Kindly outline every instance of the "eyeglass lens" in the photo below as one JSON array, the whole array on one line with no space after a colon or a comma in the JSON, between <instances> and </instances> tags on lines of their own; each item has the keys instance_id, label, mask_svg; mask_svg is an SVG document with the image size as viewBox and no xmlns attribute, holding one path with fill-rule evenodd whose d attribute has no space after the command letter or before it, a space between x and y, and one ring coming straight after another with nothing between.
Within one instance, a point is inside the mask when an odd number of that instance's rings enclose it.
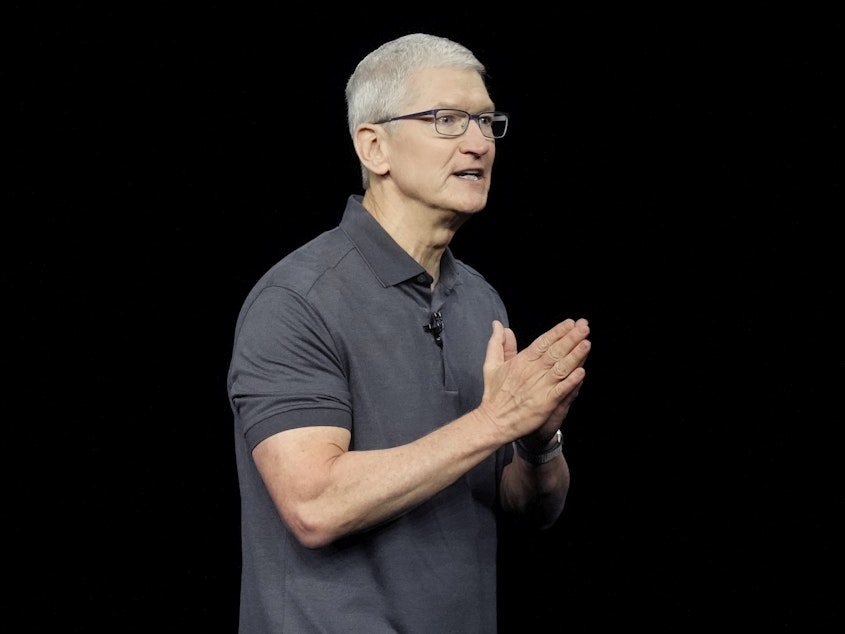
<instances>
[{"instance_id":1,"label":"eyeglass lens","mask_svg":"<svg viewBox=\"0 0 845 634\"><path fill-rule=\"evenodd\" d=\"M488 112L473 116L461 110L451 110L441 109L436 112L434 117L435 127L439 134L454 136L461 135L467 128L470 118L476 118L484 136L491 138L499 138L505 135L508 120L506 115L498 113Z\"/></svg>"}]
</instances>

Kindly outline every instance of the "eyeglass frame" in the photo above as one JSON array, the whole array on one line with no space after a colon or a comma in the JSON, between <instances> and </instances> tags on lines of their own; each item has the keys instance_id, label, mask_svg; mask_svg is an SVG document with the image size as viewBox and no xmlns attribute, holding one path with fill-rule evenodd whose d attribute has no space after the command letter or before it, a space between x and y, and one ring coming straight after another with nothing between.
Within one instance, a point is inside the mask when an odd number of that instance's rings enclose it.
<instances>
[{"instance_id":1,"label":"eyeglass frame","mask_svg":"<svg viewBox=\"0 0 845 634\"><path fill-rule=\"evenodd\" d=\"M505 136L508 128L509 118L509 113L501 111L486 111L473 115L466 111L455 108L437 108L431 110L393 117L375 122L374 123L379 125L400 120L416 119L420 119L427 116L431 116L436 132L445 137L454 138L464 135L469 128L470 121L475 120L478 124L483 136L490 139L500 139ZM466 125L462 131L458 134L448 134L440 132L436 125L437 118L435 114L441 111L446 111L459 112L467 115ZM480 118L485 115L505 116L505 131L499 136L489 136L485 134L480 122Z\"/></svg>"}]
</instances>

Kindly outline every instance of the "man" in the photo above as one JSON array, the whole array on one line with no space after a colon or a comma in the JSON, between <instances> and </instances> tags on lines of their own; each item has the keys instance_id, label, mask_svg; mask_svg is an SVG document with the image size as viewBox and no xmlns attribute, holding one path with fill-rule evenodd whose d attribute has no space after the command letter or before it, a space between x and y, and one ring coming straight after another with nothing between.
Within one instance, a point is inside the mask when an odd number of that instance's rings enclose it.
<instances>
[{"instance_id":1,"label":"man","mask_svg":"<svg viewBox=\"0 0 845 634\"><path fill-rule=\"evenodd\" d=\"M587 320L564 319L519 353L500 295L478 273L455 258L448 246L457 229L486 206L497 140L507 132L507 114L496 111L485 84L486 69L468 49L448 39L413 33L382 45L359 63L346 87L350 133L361 164L365 194L350 196L340 225L294 251L267 272L248 295L237 322L228 389L235 420L237 461L242 503L242 570L240 621L241 632L484 633L496 632L496 527L499 514L518 514L542 529L551 526L561 514L570 482L559 429L585 377L583 366L590 349Z\"/></svg>"}]
</instances>

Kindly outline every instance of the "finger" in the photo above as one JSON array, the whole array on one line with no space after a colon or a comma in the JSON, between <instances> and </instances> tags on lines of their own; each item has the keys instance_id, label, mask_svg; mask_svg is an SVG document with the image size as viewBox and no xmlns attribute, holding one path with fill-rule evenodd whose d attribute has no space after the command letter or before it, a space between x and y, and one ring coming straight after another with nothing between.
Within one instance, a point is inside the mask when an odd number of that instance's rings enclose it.
<instances>
[{"instance_id":1,"label":"finger","mask_svg":"<svg viewBox=\"0 0 845 634\"><path fill-rule=\"evenodd\" d=\"M492 321L492 332L487 344L485 363L493 363L497 366L505 361L505 328L499 320Z\"/></svg>"},{"instance_id":2,"label":"finger","mask_svg":"<svg viewBox=\"0 0 845 634\"><path fill-rule=\"evenodd\" d=\"M548 356L556 362L565 358L579 349L580 344L585 341L590 332L588 321L584 319L580 319L576 322L572 322L572 327L565 334L565 335L553 343L548 350ZM588 350L581 348L580 352L585 355Z\"/></svg>"},{"instance_id":3,"label":"finger","mask_svg":"<svg viewBox=\"0 0 845 634\"><path fill-rule=\"evenodd\" d=\"M511 328L503 328L504 335L503 350L504 360L507 361L516 356L518 351L515 334Z\"/></svg>"},{"instance_id":4,"label":"finger","mask_svg":"<svg viewBox=\"0 0 845 634\"><path fill-rule=\"evenodd\" d=\"M537 337L525 351L527 356L532 359L538 359L549 352L556 343L570 332L575 326L575 321L571 319L567 319L559 323L549 330Z\"/></svg>"},{"instance_id":5,"label":"finger","mask_svg":"<svg viewBox=\"0 0 845 634\"><path fill-rule=\"evenodd\" d=\"M576 369L583 366L585 360L591 349L591 342L585 339L577 343L577 345L563 356L555 361L550 370L553 375L559 380L563 380L568 376Z\"/></svg>"},{"instance_id":6,"label":"finger","mask_svg":"<svg viewBox=\"0 0 845 634\"><path fill-rule=\"evenodd\" d=\"M567 376L552 387L550 395L553 399L559 401L563 399L571 403L577 394L586 375L584 368L579 366L570 372Z\"/></svg>"}]
</instances>

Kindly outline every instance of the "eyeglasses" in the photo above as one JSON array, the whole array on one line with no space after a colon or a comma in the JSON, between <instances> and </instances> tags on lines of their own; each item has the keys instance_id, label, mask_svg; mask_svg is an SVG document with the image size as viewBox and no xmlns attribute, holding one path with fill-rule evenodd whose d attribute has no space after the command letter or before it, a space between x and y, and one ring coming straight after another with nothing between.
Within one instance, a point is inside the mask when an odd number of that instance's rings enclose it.
<instances>
[{"instance_id":1,"label":"eyeglasses","mask_svg":"<svg viewBox=\"0 0 845 634\"><path fill-rule=\"evenodd\" d=\"M432 118L436 132L445 136L459 136L465 133L471 120L475 120L478 124L483 135L488 138L498 139L504 137L507 131L509 114L497 111L484 112L473 115L463 110L451 109L434 109L426 111L385 119L375 123L382 124L399 120Z\"/></svg>"}]
</instances>

